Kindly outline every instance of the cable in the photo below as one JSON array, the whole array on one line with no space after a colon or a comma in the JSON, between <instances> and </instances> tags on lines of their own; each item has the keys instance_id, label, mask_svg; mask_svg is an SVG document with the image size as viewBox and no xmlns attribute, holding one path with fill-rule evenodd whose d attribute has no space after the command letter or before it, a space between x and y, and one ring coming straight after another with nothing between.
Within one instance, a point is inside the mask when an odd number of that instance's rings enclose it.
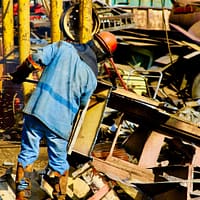
<instances>
[{"instance_id":1,"label":"cable","mask_svg":"<svg viewBox=\"0 0 200 200\"><path fill-rule=\"evenodd\" d=\"M164 9L164 0L161 0L162 10L162 15L164 27L166 37L168 50L169 51L170 61L172 64L173 62L172 55L169 42L169 37L167 29L165 16Z\"/></svg>"}]
</instances>

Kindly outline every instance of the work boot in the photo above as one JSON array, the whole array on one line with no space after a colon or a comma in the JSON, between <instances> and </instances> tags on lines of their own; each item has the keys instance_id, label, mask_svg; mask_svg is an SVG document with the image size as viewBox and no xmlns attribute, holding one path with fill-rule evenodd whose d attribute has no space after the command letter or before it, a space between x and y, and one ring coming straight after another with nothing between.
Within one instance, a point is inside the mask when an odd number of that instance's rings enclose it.
<instances>
[{"instance_id":1,"label":"work boot","mask_svg":"<svg viewBox=\"0 0 200 200\"><path fill-rule=\"evenodd\" d=\"M33 164L26 166L24 169L21 163L19 163L17 164L16 179L15 181L16 185L16 200L26 200L30 199L31 195L31 176L33 168Z\"/></svg>"},{"instance_id":2,"label":"work boot","mask_svg":"<svg viewBox=\"0 0 200 200\"><path fill-rule=\"evenodd\" d=\"M54 200L65 200L67 196L67 185L68 175L68 171L64 171L66 172L62 175L55 171L51 171L51 170L46 174L43 176L44 180L53 188L52 195Z\"/></svg>"}]
</instances>

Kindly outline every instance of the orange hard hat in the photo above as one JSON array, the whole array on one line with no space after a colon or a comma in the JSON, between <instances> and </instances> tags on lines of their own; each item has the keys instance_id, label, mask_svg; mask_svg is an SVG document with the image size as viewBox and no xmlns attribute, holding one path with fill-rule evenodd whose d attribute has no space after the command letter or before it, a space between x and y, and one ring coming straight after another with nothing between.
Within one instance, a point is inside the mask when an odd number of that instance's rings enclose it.
<instances>
[{"instance_id":1,"label":"orange hard hat","mask_svg":"<svg viewBox=\"0 0 200 200\"><path fill-rule=\"evenodd\" d=\"M106 51L111 54L116 50L117 46L117 41L116 36L112 33L107 31L103 31L97 34L95 34L95 38L103 49L105 50L103 51Z\"/></svg>"}]
</instances>

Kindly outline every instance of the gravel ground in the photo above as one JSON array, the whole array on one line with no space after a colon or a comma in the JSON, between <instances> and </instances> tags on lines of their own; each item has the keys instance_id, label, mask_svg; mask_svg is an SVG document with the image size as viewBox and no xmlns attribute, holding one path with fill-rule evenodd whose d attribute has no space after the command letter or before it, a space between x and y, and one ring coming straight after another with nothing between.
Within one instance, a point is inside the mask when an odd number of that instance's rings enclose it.
<instances>
[{"instance_id":1,"label":"gravel ground","mask_svg":"<svg viewBox=\"0 0 200 200\"><path fill-rule=\"evenodd\" d=\"M2 175L5 175L8 170L12 167L12 172L13 179L14 179L16 171L17 159L20 149L20 142L1 141L0 139L0 177L5 177ZM48 162L48 158L47 154L46 147L41 147L39 156L37 160L34 164L34 169L37 171L43 170L46 166ZM1 181L0 188L0 198L4 200L15 200L15 195L13 190L9 189L9 188L6 182ZM46 198L47 194L43 191L40 188L40 186L36 180L32 180L32 195L31 200L42 200Z\"/></svg>"},{"instance_id":2,"label":"gravel ground","mask_svg":"<svg viewBox=\"0 0 200 200\"><path fill-rule=\"evenodd\" d=\"M17 157L20 150L20 142L16 142L0 141L0 175L2 175L6 172L5 171L7 167L8 169L9 165L13 165L13 172L15 172L16 168L17 161ZM34 164L34 168L36 171L38 170L45 169L43 168L47 165L48 159L46 148L47 147L41 147L39 156L37 160Z\"/></svg>"}]
</instances>

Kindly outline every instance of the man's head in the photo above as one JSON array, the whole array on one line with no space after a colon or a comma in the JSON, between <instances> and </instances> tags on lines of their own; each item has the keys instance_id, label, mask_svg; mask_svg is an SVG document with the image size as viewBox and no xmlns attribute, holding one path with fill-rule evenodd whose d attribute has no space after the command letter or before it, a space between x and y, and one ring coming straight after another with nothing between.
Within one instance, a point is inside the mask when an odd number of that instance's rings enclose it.
<instances>
[{"instance_id":1,"label":"man's head","mask_svg":"<svg viewBox=\"0 0 200 200\"><path fill-rule=\"evenodd\" d=\"M93 38L95 48L93 48L97 56L97 59L99 62L103 60L107 57L111 57L113 52L116 50L117 46L117 41L116 37L113 33L105 31L103 31L99 33L94 35L94 40Z\"/></svg>"},{"instance_id":2,"label":"man's head","mask_svg":"<svg viewBox=\"0 0 200 200\"><path fill-rule=\"evenodd\" d=\"M109 53L111 54L116 50L117 46L117 40L115 36L115 35L110 32L104 31L103 31L99 33L94 35L94 38L99 44L103 49L104 51Z\"/></svg>"}]
</instances>

